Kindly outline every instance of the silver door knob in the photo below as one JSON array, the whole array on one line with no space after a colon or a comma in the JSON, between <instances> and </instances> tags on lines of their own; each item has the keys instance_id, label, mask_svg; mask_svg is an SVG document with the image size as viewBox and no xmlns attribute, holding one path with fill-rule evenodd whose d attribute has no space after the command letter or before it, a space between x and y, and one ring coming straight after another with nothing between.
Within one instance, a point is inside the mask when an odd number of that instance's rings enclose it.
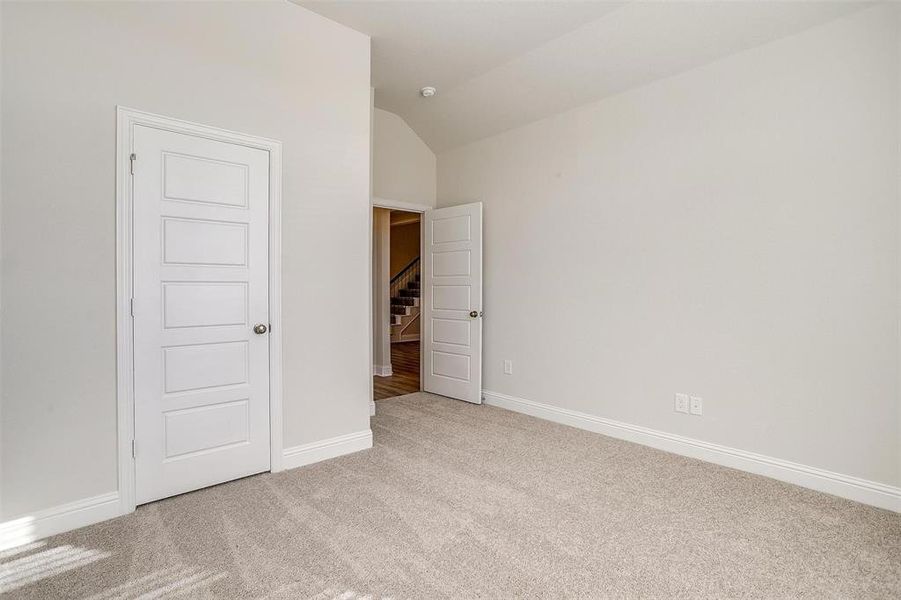
<instances>
[{"instance_id":1,"label":"silver door knob","mask_svg":"<svg viewBox=\"0 0 901 600\"><path fill-rule=\"evenodd\" d=\"M479 315L478 311L473 310L473 311L470 312L469 315L471 318L477 318Z\"/></svg>"},{"instance_id":2,"label":"silver door knob","mask_svg":"<svg viewBox=\"0 0 901 600\"><path fill-rule=\"evenodd\" d=\"M267 325L263 324L256 324L253 329L254 333L255 333L259 335L265 334L268 330L268 329Z\"/></svg>"}]
</instances>

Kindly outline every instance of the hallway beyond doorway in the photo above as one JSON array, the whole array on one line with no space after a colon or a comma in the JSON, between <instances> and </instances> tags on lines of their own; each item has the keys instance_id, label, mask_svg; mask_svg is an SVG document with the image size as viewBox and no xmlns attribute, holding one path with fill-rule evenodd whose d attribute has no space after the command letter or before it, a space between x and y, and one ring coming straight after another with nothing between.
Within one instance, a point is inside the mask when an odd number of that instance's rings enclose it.
<instances>
[{"instance_id":1,"label":"hallway beyond doorway","mask_svg":"<svg viewBox=\"0 0 901 600\"><path fill-rule=\"evenodd\" d=\"M420 342L416 341L409 342L399 342L391 344L391 361L393 374L388 377L373 376L374 384L374 400L379 400L420 391Z\"/></svg>"}]
</instances>

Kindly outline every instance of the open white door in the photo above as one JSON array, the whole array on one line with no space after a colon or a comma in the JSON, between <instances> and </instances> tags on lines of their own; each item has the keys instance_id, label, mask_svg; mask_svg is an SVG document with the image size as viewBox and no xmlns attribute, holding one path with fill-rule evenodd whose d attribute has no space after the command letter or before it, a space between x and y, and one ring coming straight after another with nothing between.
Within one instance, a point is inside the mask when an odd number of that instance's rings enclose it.
<instances>
[{"instance_id":1,"label":"open white door","mask_svg":"<svg viewBox=\"0 0 901 600\"><path fill-rule=\"evenodd\" d=\"M423 271L423 325L423 390L474 403L481 403L482 279L482 203L474 203L432 210L425 212Z\"/></svg>"},{"instance_id":2,"label":"open white door","mask_svg":"<svg viewBox=\"0 0 901 600\"><path fill-rule=\"evenodd\" d=\"M270 465L269 364L269 258L268 254L269 154L263 150L137 125L134 131L134 355L136 499L139 504L268 470Z\"/></svg>"}]
</instances>

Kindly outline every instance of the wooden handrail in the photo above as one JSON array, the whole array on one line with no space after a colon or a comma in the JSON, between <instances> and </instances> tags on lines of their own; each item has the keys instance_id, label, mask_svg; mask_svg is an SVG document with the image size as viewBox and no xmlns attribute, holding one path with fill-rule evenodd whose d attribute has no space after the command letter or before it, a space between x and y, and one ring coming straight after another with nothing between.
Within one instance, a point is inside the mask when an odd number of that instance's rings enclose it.
<instances>
[{"instance_id":1,"label":"wooden handrail","mask_svg":"<svg viewBox=\"0 0 901 600\"><path fill-rule=\"evenodd\" d=\"M401 290L406 288L411 281L420 274L420 257L414 259L396 275L391 279L390 286L390 297L394 297L400 295Z\"/></svg>"},{"instance_id":2,"label":"wooden handrail","mask_svg":"<svg viewBox=\"0 0 901 600\"><path fill-rule=\"evenodd\" d=\"M420 261L420 257L416 257L402 269L394 276L392 277L390 282L393 284L397 280L405 274L405 272L411 269Z\"/></svg>"}]
</instances>

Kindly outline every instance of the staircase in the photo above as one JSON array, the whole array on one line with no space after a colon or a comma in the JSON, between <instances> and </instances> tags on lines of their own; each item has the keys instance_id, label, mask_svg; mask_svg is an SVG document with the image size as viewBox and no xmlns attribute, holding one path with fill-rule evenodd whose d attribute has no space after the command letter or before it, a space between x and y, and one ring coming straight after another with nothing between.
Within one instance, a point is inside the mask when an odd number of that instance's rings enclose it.
<instances>
[{"instance_id":1,"label":"staircase","mask_svg":"<svg viewBox=\"0 0 901 600\"><path fill-rule=\"evenodd\" d=\"M391 342L406 341L414 336L409 330L414 323L418 324L420 313L420 259L416 258L396 275L392 278L390 286L391 306ZM415 339L420 338L417 332Z\"/></svg>"}]
</instances>

